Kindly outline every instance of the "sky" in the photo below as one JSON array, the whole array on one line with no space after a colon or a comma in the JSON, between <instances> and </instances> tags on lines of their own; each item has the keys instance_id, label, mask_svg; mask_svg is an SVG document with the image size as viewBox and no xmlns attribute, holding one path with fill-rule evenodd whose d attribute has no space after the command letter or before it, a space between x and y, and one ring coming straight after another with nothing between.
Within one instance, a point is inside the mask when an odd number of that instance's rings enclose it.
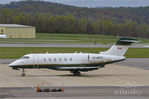
<instances>
[{"instance_id":1,"label":"sky","mask_svg":"<svg viewBox=\"0 0 149 99\"><path fill-rule=\"evenodd\" d=\"M145 6L149 6L149 0L39 0L42 1L48 1L52 2L61 3L63 4L76 6L81 7L136 7ZM9 3L13 1L24 1L22 0L0 0L0 4L5 4Z\"/></svg>"}]
</instances>

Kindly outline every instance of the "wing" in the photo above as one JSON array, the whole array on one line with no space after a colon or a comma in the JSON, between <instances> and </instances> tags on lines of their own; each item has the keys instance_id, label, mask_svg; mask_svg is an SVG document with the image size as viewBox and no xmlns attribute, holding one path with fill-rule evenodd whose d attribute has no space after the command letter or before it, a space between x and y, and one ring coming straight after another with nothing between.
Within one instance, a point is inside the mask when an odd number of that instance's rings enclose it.
<instances>
[{"instance_id":1,"label":"wing","mask_svg":"<svg viewBox=\"0 0 149 99\"><path fill-rule=\"evenodd\" d=\"M100 68L98 67L60 67L57 69L62 70L75 71L87 71L96 70Z\"/></svg>"}]
</instances>

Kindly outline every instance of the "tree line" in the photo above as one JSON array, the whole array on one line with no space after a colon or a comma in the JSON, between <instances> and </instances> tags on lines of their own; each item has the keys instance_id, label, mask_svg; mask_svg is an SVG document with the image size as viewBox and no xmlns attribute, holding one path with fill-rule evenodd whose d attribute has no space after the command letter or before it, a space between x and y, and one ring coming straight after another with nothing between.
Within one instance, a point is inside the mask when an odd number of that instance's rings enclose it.
<instances>
[{"instance_id":1,"label":"tree line","mask_svg":"<svg viewBox=\"0 0 149 99\"><path fill-rule=\"evenodd\" d=\"M36 0L24 0L22 1L16 2L12 2L9 4L0 4L0 10L4 8L6 8L12 10L12 9L17 11L18 12L25 12L34 15L34 13L39 13L37 12L44 13L48 13L52 15L66 15L71 14L76 18L86 18L92 21L95 21L100 19L103 20L111 20L115 22L123 22L127 20L134 21L135 23L135 21L139 23L144 23L149 24L149 7L132 7L134 8L128 7L122 7L114 8L110 7L100 8L94 8L78 7L65 5L57 3L53 3L44 1Z\"/></svg>"},{"instance_id":2,"label":"tree line","mask_svg":"<svg viewBox=\"0 0 149 99\"><path fill-rule=\"evenodd\" d=\"M100 19L96 21L92 21L88 20L90 19L84 18L79 19L70 14L66 15L51 15L47 13L34 13L34 15L29 14L24 12L16 12L15 10L3 9L0 12L0 23L3 24L21 24L35 26L37 30L37 32L44 33L78 33L91 34L106 35L110 35L129 36L138 37L149 38L149 25L144 23L139 23L131 21L119 22L121 23L114 22L110 20L102 20Z\"/></svg>"},{"instance_id":3,"label":"tree line","mask_svg":"<svg viewBox=\"0 0 149 99\"><path fill-rule=\"evenodd\" d=\"M76 7L59 4L41 1L34 1L30 0L32 1L27 1L13 2L9 4L4 5L0 5L0 24L21 24L35 26L37 30L37 32L44 33L74 33L78 34L82 33L87 34L110 35L117 36L115 35L124 36L129 36L138 37L149 38L149 7L131 8L86 8Z\"/></svg>"}]
</instances>

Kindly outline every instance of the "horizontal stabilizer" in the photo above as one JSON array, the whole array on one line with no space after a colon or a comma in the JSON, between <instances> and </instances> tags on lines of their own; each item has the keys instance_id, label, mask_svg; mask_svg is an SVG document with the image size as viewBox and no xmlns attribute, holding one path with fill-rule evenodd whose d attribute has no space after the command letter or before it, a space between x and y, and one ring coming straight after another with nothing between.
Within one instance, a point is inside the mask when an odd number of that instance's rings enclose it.
<instances>
[{"instance_id":1,"label":"horizontal stabilizer","mask_svg":"<svg viewBox=\"0 0 149 99\"><path fill-rule=\"evenodd\" d=\"M138 42L140 42L136 39L132 38L120 38L116 43L116 45L131 45L131 43Z\"/></svg>"}]
</instances>

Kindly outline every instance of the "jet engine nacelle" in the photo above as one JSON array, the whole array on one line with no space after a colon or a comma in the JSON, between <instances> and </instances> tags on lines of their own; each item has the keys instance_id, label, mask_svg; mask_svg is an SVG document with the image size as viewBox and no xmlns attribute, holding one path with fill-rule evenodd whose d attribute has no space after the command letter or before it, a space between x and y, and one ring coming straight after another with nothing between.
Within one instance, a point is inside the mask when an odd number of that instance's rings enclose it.
<instances>
[{"instance_id":1,"label":"jet engine nacelle","mask_svg":"<svg viewBox=\"0 0 149 99\"><path fill-rule=\"evenodd\" d=\"M4 34L0 34L0 38L6 38L8 37Z\"/></svg>"}]
</instances>

